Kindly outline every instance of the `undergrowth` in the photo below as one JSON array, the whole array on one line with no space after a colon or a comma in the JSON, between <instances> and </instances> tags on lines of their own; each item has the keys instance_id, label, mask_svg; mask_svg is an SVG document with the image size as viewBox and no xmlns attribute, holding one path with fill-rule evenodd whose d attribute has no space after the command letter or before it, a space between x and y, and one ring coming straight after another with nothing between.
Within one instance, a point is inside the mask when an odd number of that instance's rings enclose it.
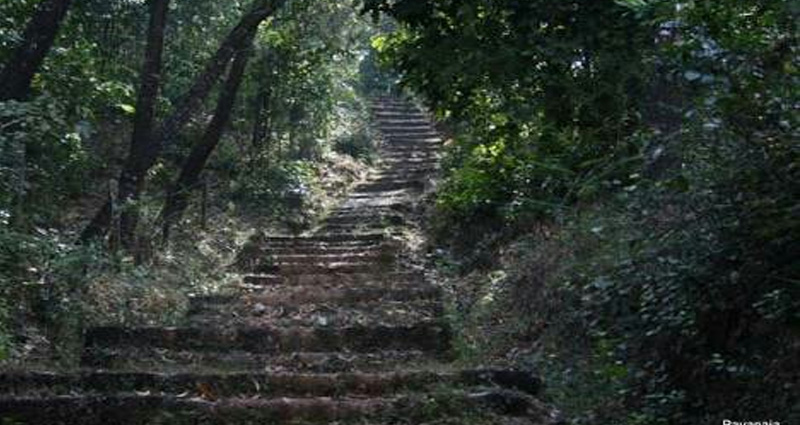
<instances>
[{"instance_id":1,"label":"undergrowth","mask_svg":"<svg viewBox=\"0 0 800 425\"><path fill-rule=\"evenodd\" d=\"M107 246L75 245L73 233L50 229L38 229L31 235L0 224L0 366L7 368L37 367L52 368L71 368L78 365L82 343L82 332L86 327L102 325L143 326L177 326L184 322L190 296L230 291L241 278L231 267L240 249L255 231L283 233L300 231L313 225L317 217L363 175L366 169L363 163L332 153L326 160L303 166L303 172L293 177L297 185L316 188L287 196L298 187L285 181L270 182L275 194L267 198L230 198L229 192L210 190L205 221L201 220L200 205L193 205L169 245L157 246L157 231L144 235L152 246L139 247L146 250L132 255L108 249ZM144 228L155 229L156 218L144 201L143 209ZM265 184L256 179L251 184Z\"/></svg>"}]
</instances>

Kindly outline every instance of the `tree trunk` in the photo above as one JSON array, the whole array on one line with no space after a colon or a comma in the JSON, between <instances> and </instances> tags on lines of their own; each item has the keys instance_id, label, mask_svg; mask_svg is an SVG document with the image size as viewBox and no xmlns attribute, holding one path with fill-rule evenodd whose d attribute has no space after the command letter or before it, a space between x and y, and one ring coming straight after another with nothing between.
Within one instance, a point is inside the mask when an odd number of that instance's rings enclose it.
<instances>
[{"instance_id":1,"label":"tree trunk","mask_svg":"<svg viewBox=\"0 0 800 425\"><path fill-rule=\"evenodd\" d=\"M251 146L253 151L257 153L261 146L265 136L266 128L265 118L264 115L267 98L267 93L265 89L260 89L255 99L253 106L253 117L254 117Z\"/></svg>"},{"instance_id":2,"label":"tree trunk","mask_svg":"<svg viewBox=\"0 0 800 425\"><path fill-rule=\"evenodd\" d=\"M170 0L151 0L151 15L148 32L148 39L138 95L134 125L129 154L122 174L119 181L120 192L138 194L143 182L140 176L147 171L145 160L151 152L157 149L157 142L154 138L153 129L161 76L165 31ZM124 248L131 249L134 244L136 225L135 215L125 214L126 209L136 207L126 203L138 201L137 197L124 198L123 209L120 224L120 232L121 242Z\"/></svg>"},{"instance_id":3,"label":"tree trunk","mask_svg":"<svg viewBox=\"0 0 800 425\"><path fill-rule=\"evenodd\" d=\"M256 78L262 81L267 81L267 84L260 84L257 95L254 101L253 108L254 123L252 135L252 158L257 156L270 132L270 106L272 98L272 53L268 50L262 54L262 58L257 64L259 71Z\"/></svg>"},{"instance_id":4,"label":"tree trunk","mask_svg":"<svg viewBox=\"0 0 800 425\"><path fill-rule=\"evenodd\" d=\"M64 19L72 3L72 0L44 0L38 7L34 15L26 27L21 45L17 47L10 60L0 74L0 101L15 100L25 100L30 94L32 80L39 69L55 40Z\"/></svg>"},{"instance_id":5,"label":"tree trunk","mask_svg":"<svg viewBox=\"0 0 800 425\"><path fill-rule=\"evenodd\" d=\"M119 180L118 191L119 195L125 194L138 193L142 183L138 176L146 171L146 159L157 146L153 129L157 100L160 86L166 24L170 0L151 0L147 44L140 79L140 87L137 95L136 112L134 119L134 125L129 152ZM112 220L113 202L108 198L105 204L84 231L82 239L89 239L105 233ZM125 248L132 248L137 223L124 215L120 222L120 239ZM135 207L129 204L138 199L130 196L120 197L119 205L123 210Z\"/></svg>"},{"instance_id":6,"label":"tree trunk","mask_svg":"<svg viewBox=\"0 0 800 425\"><path fill-rule=\"evenodd\" d=\"M198 111L235 53L248 45L253 34L264 20L275 12L287 0L254 0L254 7L245 15L223 41L215 54L207 64L204 70L195 80L192 86L177 104L175 111L168 117L153 138L154 142L152 149L145 152L143 157L127 161L122 173L126 180L134 183L120 186L120 200L124 203L132 199L138 199L143 188L143 184L147 171L156 163L164 147L174 140L190 120L193 114ZM106 203L99 211L81 235L81 240L86 241L104 235L107 231L110 220L110 204ZM134 209L129 209L124 215L123 222L135 223L138 212ZM136 164L136 168L127 168L131 164Z\"/></svg>"},{"instance_id":7,"label":"tree trunk","mask_svg":"<svg viewBox=\"0 0 800 425\"><path fill-rule=\"evenodd\" d=\"M194 145L182 168L179 178L170 190L164 207L160 216L163 221L163 235L164 241L168 240L170 227L179 221L188 205L189 195L198 183L201 174L209 158L219 143L222 135L229 122L239 88L243 78L250 55L250 49L245 49L237 53L219 98L214 115L200 141Z\"/></svg>"}]
</instances>

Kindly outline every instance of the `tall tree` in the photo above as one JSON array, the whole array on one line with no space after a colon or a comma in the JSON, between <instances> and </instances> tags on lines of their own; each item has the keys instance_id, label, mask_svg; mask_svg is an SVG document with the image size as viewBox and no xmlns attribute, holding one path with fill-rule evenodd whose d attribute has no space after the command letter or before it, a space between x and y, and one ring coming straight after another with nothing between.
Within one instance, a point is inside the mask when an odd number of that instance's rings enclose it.
<instances>
[{"instance_id":1,"label":"tall tree","mask_svg":"<svg viewBox=\"0 0 800 425\"><path fill-rule=\"evenodd\" d=\"M23 100L30 95L32 81L53 44L63 21L72 3L72 0L44 0L38 7L34 15L28 24L24 33L22 43L17 47L10 60L5 66L0 74L0 101L13 100Z\"/></svg>"},{"instance_id":2,"label":"tall tree","mask_svg":"<svg viewBox=\"0 0 800 425\"><path fill-rule=\"evenodd\" d=\"M155 114L161 78L162 62L166 24L170 0L151 0L150 21L148 31L148 37L134 121L134 126L129 153L125 169L139 171L146 165L141 162L155 147L156 142L153 132ZM123 245L127 248L132 247L135 223L128 221L121 224L121 236ZM124 173L120 181L120 186L129 186L138 184L138 182L127 179L130 175Z\"/></svg>"},{"instance_id":3,"label":"tall tree","mask_svg":"<svg viewBox=\"0 0 800 425\"><path fill-rule=\"evenodd\" d=\"M164 147L175 139L192 117L201 107L204 101L234 55L249 43L252 35L259 25L281 7L286 0L255 0L254 5L249 12L245 14L223 41L215 54L206 65L203 72L197 76L192 86L178 103L176 109L164 122L154 137L155 142L146 150L136 153L137 157L128 159L121 173L119 189L119 201L125 203L129 203L138 199L143 189L147 171L156 163ZM107 234L112 218L112 204L109 199L97 213L81 235L81 239L85 241ZM138 215L136 208L131 208L124 211L121 221L123 228L128 232L134 231Z\"/></svg>"},{"instance_id":4,"label":"tall tree","mask_svg":"<svg viewBox=\"0 0 800 425\"><path fill-rule=\"evenodd\" d=\"M198 182L201 174L208 160L220 141L223 133L229 122L235 102L252 50L248 48L238 52L234 60L219 98L214 115L199 142L195 144L185 162L177 180L170 190L164 207L161 213L163 235L165 242L169 237L169 233L171 226L179 221L188 205L189 195Z\"/></svg>"}]
</instances>

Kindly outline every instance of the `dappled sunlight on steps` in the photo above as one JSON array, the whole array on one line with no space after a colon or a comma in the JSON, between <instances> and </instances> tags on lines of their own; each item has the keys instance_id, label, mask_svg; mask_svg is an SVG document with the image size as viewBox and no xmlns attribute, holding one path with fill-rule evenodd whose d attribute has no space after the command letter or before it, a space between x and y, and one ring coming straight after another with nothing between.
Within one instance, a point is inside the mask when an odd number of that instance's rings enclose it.
<instances>
[{"instance_id":1,"label":"dappled sunlight on steps","mask_svg":"<svg viewBox=\"0 0 800 425\"><path fill-rule=\"evenodd\" d=\"M529 373L497 369L460 370L453 366L452 331L444 316L443 291L427 278L424 269L405 245L402 234L416 219L415 210L436 175L442 141L427 114L408 101L376 98L373 107L376 122L384 137L378 168L370 178L356 186L342 205L330 212L313 234L300 236L256 235L242 251L234 265L246 275L240 284L225 293L192 298L186 325L179 327L97 327L86 331L82 370L74 373L7 373L0 383L2 417L33 424L182 424L309 423L411 424L434 423L441 418L485 418L485 424L553 424L552 410L536 399L542 385Z\"/></svg>"}]
</instances>

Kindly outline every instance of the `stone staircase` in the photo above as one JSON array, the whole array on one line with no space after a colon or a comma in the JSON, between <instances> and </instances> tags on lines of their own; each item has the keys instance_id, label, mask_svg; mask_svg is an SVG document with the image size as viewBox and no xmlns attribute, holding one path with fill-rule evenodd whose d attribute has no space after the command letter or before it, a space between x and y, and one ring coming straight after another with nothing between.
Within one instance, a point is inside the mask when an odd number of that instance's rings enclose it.
<instances>
[{"instance_id":1,"label":"stone staircase","mask_svg":"<svg viewBox=\"0 0 800 425\"><path fill-rule=\"evenodd\" d=\"M72 373L32 372L5 373L0 378L0 424L532 424L555 424L551 410L535 398L540 390L539 380L525 372L497 369L462 370L452 365L451 331L443 317L442 290L427 280L424 268L418 265L398 234L414 224L414 209L437 168L437 153L442 142L426 114L409 102L393 99L376 99L373 104L376 121L385 138L378 170L364 182L310 234L301 236L257 236L243 250L236 265L248 273L236 292L193 298L186 326L174 328L99 327L86 331L82 370Z\"/></svg>"}]
</instances>

